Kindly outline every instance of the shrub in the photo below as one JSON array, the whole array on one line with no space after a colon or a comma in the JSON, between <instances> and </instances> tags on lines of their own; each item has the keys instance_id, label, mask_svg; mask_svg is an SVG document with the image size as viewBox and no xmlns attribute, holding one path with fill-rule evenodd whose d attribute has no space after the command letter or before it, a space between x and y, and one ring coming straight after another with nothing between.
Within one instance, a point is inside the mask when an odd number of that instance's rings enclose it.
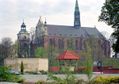
<instances>
[{"instance_id":1,"label":"shrub","mask_svg":"<svg viewBox=\"0 0 119 84\"><path fill-rule=\"evenodd\" d=\"M0 67L0 81L4 81L13 82L23 82L23 80L20 76L13 74L12 75L9 71L9 68L7 67Z\"/></svg>"},{"instance_id":2,"label":"shrub","mask_svg":"<svg viewBox=\"0 0 119 84\"><path fill-rule=\"evenodd\" d=\"M47 71L41 70L40 73L43 74L47 74Z\"/></svg>"},{"instance_id":3,"label":"shrub","mask_svg":"<svg viewBox=\"0 0 119 84\"><path fill-rule=\"evenodd\" d=\"M104 58L102 61L104 66L111 66L115 68L119 68L119 60L114 58Z\"/></svg>"},{"instance_id":4,"label":"shrub","mask_svg":"<svg viewBox=\"0 0 119 84\"><path fill-rule=\"evenodd\" d=\"M46 82L44 81L39 81L34 84L46 84Z\"/></svg>"},{"instance_id":5,"label":"shrub","mask_svg":"<svg viewBox=\"0 0 119 84\"><path fill-rule=\"evenodd\" d=\"M69 69L68 67L64 67L62 71L62 73L66 74L65 75L65 78L58 77L53 75L54 74L49 73L48 76L49 80L52 80L53 82L53 84L76 84L76 79Z\"/></svg>"},{"instance_id":6,"label":"shrub","mask_svg":"<svg viewBox=\"0 0 119 84\"><path fill-rule=\"evenodd\" d=\"M94 78L91 82L91 84L113 84L117 83L118 84L119 82L119 77L113 76L101 76Z\"/></svg>"},{"instance_id":7,"label":"shrub","mask_svg":"<svg viewBox=\"0 0 119 84\"><path fill-rule=\"evenodd\" d=\"M89 84L87 82L82 79L78 79L78 81L77 79L75 84Z\"/></svg>"}]
</instances>

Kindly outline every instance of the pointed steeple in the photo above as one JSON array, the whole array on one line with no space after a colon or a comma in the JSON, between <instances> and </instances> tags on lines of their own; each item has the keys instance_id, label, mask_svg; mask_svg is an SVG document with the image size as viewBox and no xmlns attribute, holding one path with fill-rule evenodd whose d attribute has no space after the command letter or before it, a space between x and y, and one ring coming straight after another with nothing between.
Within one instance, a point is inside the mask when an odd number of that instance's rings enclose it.
<instances>
[{"instance_id":1,"label":"pointed steeple","mask_svg":"<svg viewBox=\"0 0 119 84\"><path fill-rule=\"evenodd\" d=\"M41 15L37 24L37 26L44 24L43 23Z\"/></svg>"},{"instance_id":2,"label":"pointed steeple","mask_svg":"<svg viewBox=\"0 0 119 84\"><path fill-rule=\"evenodd\" d=\"M79 29L81 27L80 18L80 13L78 4L78 0L76 0L75 6L74 17L74 28Z\"/></svg>"}]
</instances>

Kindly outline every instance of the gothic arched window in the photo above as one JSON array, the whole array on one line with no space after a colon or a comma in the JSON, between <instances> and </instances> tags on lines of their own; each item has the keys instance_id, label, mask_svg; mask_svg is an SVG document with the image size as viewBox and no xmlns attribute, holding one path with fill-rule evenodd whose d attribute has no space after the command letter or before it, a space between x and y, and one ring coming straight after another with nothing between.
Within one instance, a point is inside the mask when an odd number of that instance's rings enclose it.
<instances>
[{"instance_id":1,"label":"gothic arched window","mask_svg":"<svg viewBox=\"0 0 119 84\"><path fill-rule=\"evenodd\" d=\"M55 38L53 38L52 40L52 44L55 48Z\"/></svg>"},{"instance_id":2,"label":"gothic arched window","mask_svg":"<svg viewBox=\"0 0 119 84\"><path fill-rule=\"evenodd\" d=\"M58 42L58 47L62 49L63 47L64 49L64 43L62 39L59 39Z\"/></svg>"},{"instance_id":3,"label":"gothic arched window","mask_svg":"<svg viewBox=\"0 0 119 84\"><path fill-rule=\"evenodd\" d=\"M68 41L67 39L67 48L72 49L73 49L74 45L73 44L73 39L69 39Z\"/></svg>"},{"instance_id":4,"label":"gothic arched window","mask_svg":"<svg viewBox=\"0 0 119 84\"><path fill-rule=\"evenodd\" d=\"M51 47L53 43L52 39L49 39L49 44Z\"/></svg>"},{"instance_id":5,"label":"gothic arched window","mask_svg":"<svg viewBox=\"0 0 119 84\"><path fill-rule=\"evenodd\" d=\"M75 41L75 47L77 51L79 49L78 40Z\"/></svg>"},{"instance_id":6,"label":"gothic arched window","mask_svg":"<svg viewBox=\"0 0 119 84\"><path fill-rule=\"evenodd\" d=\"M84 39L80 38L80 43L79 41L80 45L79 43L80 49L80 50L84 49L82 48L83 44L83 40Z\"/></svg>"},{"instance_id":7,"label":"gothic arched window","mask_svg":"<svg viewBox=\"0 0 119 84\"><path fill-rule=\"evenodd\" d=\"M55 46L55 39L50 39L49 42L50 46Z\"/></svg>"}]
</instances>

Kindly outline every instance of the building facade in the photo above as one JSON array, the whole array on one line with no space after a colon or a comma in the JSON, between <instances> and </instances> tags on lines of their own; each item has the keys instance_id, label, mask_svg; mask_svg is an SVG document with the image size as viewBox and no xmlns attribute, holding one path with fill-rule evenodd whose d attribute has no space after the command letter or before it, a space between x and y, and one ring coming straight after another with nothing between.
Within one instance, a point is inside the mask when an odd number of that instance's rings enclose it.
<instances>
[{"instance_id":1,"label":"building facade","mask_svg":"<svg viewBox=\"0 0 119 84\"><path fill-rule=\"evenodd\" d=\"M75 50L79 52L81 51L85 51L86 49L86 44L87 40L92 40L92 44L89 43L91 46L95 48L93 51L93 52L94 57L98 56L96 55L106 56L104 57L109 57L110 55L110 44L108 40L106 40L106 39L96 28L95 26L94 28L88 27L83 27L81 26L80 17L80 13L78 4L78 0L76 0L75 8L74 13L74 26L59 25L55 25L47 24L46 20L44 23L40 18L36 27L35 33L34 44L38 45L39 46L48 47L46 46L51 46L61 49L65 50L67 49L71 49ZM99 49L96 49L97 47ZM95 58L95 59L99 59L97 58Z\"/></svg>"},{"instance_id":2,"label":"building facade","mask_svg":"<svg viewBox=\"0 0 119 84\"><path fill-rule=\"evenodd\" d=\"M47 21L43 22L41 18L39 20L36 26L35 33L34 33L30 42L31 50L30 52L32 52L31 55L33 55L33 52L35 48L40 47L48 48L50 46L54 48L56 48L62 51L67 50L69 49L74 50L79 53L87 50L87 44L91 47L92 51L92 54L94 58L94 60L98 60L103 57L100 56L106 57L110 57L110 44L108 40L95 28L97 27L91 28L93 27L82 27L81 24L80 17L80 13L79 9L78 0L76 0L75 8L74 13L74 25L72 26L61 25L57 25L47 24ZM27 40L28 43L26 44L29 44L29 40ZM19 42L22 42L19 39L18 37ZM19 37L19 34L18 35Z\"/></svg>"}]
</instances>

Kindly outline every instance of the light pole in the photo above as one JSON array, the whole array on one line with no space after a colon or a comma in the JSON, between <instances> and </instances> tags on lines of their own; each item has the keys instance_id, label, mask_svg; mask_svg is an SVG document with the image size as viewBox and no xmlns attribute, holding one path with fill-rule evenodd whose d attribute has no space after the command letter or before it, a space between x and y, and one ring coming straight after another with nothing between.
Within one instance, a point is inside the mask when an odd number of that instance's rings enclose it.
<instances>
[{"instance_id":1,"label":"light pole","mask_svg":"<svg viewBox=\"0 0 119 84\"><path fill-rule=\"evenodd\" d=\"M97 63L97 67L98 69L101 73L102 75L102 61L98 61Z\"/></svg>"}]
</instances>

